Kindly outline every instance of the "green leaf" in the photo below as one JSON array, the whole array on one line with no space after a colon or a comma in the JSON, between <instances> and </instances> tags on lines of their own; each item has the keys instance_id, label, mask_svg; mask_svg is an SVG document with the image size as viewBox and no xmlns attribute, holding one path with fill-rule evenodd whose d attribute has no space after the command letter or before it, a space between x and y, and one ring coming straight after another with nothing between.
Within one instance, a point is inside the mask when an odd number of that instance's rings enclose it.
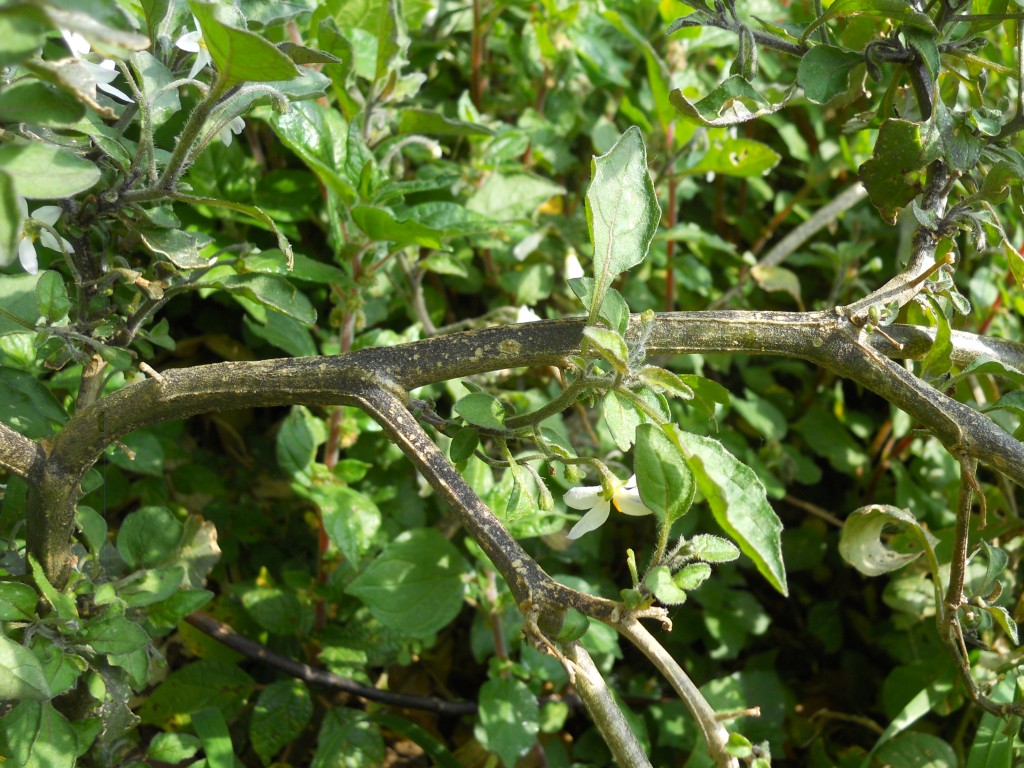
<instances>
[{"instance_id":1,"label":"green leaf","mask_svg":"<svg viewBox=\"0 0 1024 768\"><path fill-rule=\"evenodd\" d=\"M711 567L706 563L701 562L699 563L692 563L685 566L674 576L675 583L682 589L688 591L693 591L700 587L711 575Z\"/></svg>"},{"instance_id":2,"label":"green leaf","mask_svg":"<svg viewBox=\"0 0 1024 768\"><path fill-rule=\"evenodd\" d=\"M4 310L0 315L0 334L19 333L34 329L38 314L38 304L35 293L35 286L39 275L19 274L17 275L0 275L0 309ZM16 238L21 239L21 222L19 218ZM2 193L4 174L0 171L0 195ZM15 243L12 259L16 257L17 242ZM23 322L17 322L14 317ZM0 204L7 204L3 200Z\"/></svg>"},{"instance_id":3,"label":"green leaf","mask_svg":"<svg viewBox=\"0 0 1024 768\"><path fill-rule=\"evenodd\" d=\"M51 323L55 323L66 317L70 309L71 305L63 278L59 273L51 270L44 270L39 275L39 279L36 285L36 295L40 313Z\"/></svg>"},{"instance_id":4,"label":"green leaf","mask_svg":"<svg viewBox=\"0 0 1024 768\"><path fill-rule=\"evenodd\" d=\"M230 734L223 714L218 708L208 707L193 714L192 719L192 724L202 743L206 758L207 768L235 768L235 757Z\"/></svg>"},{"instance_id":5,"label":"green leaf","mask_svg":"<svg viewBox=\"0 0 1024 768\"><path fill-rule=\"evenodd\" d=\"M624 133L608 153L594 159L592 163L592 182L586 196L586 211L589 234L594 247L595 306L590 311L590 324L595 321L607 290L618 275L643 261L660 220L661 212L647 166L646 148L639 129L633 126Z\"/></svg>"},{"instance_id":6,"label":"green leaf","mask_svg":"<svg viewBox=\"0 0 1024 768\"><path fill-rule=\"evenodd\" d=\"M726 138L715 142L696 165L686 168L686 173L692 175L702 175L710 173L736 177L762 176L777 164L781 158L779 154L763 143L749 139L735 138Z\"/></svg>"},{"instance_id":7,"label":"green leaf","mask_svg":"<svg viewBox=\"0 0 1024 768\"><path fill-rule=\"evenodd\" d=\"M309 422L314 418L304 406L294 406L282 422L275 443L277 464L285 473L294 477L306 472L315 459L317 447L317 439Z\"/></svg>"},{"instance_id":8,"label":"green leaf","mask_svg":"<svg viewBox=\"0 0 1024 768\"><path fill-rule=\"evenodd\" d=\"M897 212L913 200L921 189L918 173L922 168L926 158L922 142L919 123L889 118L882 124L871 158L860 166L859 174L872 202L886 221L891 224L895 224Z\"/></svg>"},{"instance_id":9,"label":"green leaf","mask_svg":"<svg viewBox=\"0 0 1024 768\"><path fill-rule=\"evenodd\" d=\"M190 734L169 732L162 732L156 734L152 739L146 753L147 758L159 762L173 764L177 764L192 758L201 747L200 739Z\"/></svg>"},{"instance_id":10,"label":"green leaf","mask_svg":"<svg viewBox=\"0 0 1024 768\"><path fill-rule=\"evenodd\" d=\"M492 173L466 204L468 210L498 221L525 220L532 218L539 207L555 196L566 193L565 188L547 179L528 173Z\"/></svg>"},{"instance_id":11,"label":"green leaf","mask_svg":"<svg viewBox=\"0 0 1024 768\"><path fill-rule=\"evenodd\" d=\"M0 583L0 621L34 621L36 614L36 609L39 593L29 585L18 582L4 581Z\"/></svg>"},{"instance_id":12,"label":"green leaf","mask_svg":"<svg viewBox=\"0 0 1024 768\"><path fill-rule=\"evenodd\" d=\"M839 554L864 575L876 576L896 570L915 560L926 550L923 546L912 552L897 552L888 546L883 537L888 527L908 528L918 533L931 548L939 542L933 535L926 531L909 511L889 505L869 505L857 509L848 516L844 524L839 544Z\"/></svg>"},{"instance_id":13,"label":"green leaf","mask_svg":"<svg viewBox=\"0 0 1024 768\"><path fill-rule=\"evenodd\" d=\"M479 444L479 436L476 430L470 427L465 427L456 432L452 439L449 449L449 455L453 463L457 464L461 464L469 460L474 454Z\"/></svg>"},{"instance_id":14,"label":"green leaf","mask_svg":"<svg viewBox=\"0 0 1024 768\"><path fill-rule=\"evenodd\" d=\"M313 710L312 697L306 685L300 680L291 679L275 681L262 690L256 702L249 724L249 733L252 746L264 765L268 765L279 751L288 744L299 737L311 721Z\"/></svg>"},{"instance_id":15,"label":"green leaf","mask_svg":"<svg viewBox=\"0 0 1024 768\"><path fill-rule=\"evenodd\" d=\"M151 252L165 258L178 268L185 270L207 268L213 263L210 258L202 256L200 252L213 239L202 233L187 232L180 229L143 229L138 231L140 239Z\"/></svg>"},{"instance_id":16,"label":"green leaf","mask_svg":"<svg viewBox=\"0 0 1024 768\"><path fill-rule=\"evenodd\" d=\"M78 751L78 738L75 730L65 717L48 701L22 701L0 721L0 744L4 744L4 755L16 766L47 768L74 768Z\"/></svg>"},{"instance_id":17,"label":"green leaf","mask_svg":"<svg viewBox=\"0 0 1024 768\"><path fill-rule=\"evenodd\" d=\"M22 80L11 85L0 91L0 122L21 122L43 126L60 128L73 125L85 116L85 107L80 101L69 94L47 83L35 80Z\"/></svg>"},{"instance_id":18,"label":"green leaf","mask_svg":"<svg viewBox=\"0 0 1024 768\"><path fill-rule=\"evenodd\" d=\"M167 568L144 570L142 578L132 581L118 591L118 597L123 600L126 606L133 608L146 606L165 600L175 593L184 581L185 570L180 564Z\"/></svg>"},{"instance_id":19,"label":"green leaf","mask_svg":"<svg viewBox=\"0 0 1024 768\"><path fill-rule=\"evenodd\" d=\"M148 51L140 51L129 56L129 62L140 81L141 89L149 101L150 119L154 127L160 126L174 114L180 111L181 107L177 89L165 87L174 81L174 75L165 65Z\"/></svg>"},{"instance_id":20,"label":"green leaf","mask_svg":"<svg viewBox=\"0 0 1024 768\"><path fill-rule=\"evenodd\" d=\"M984 610L990 614L993 619L1003 630L1015 645L1020 645L1018 630L1018 626L1006 608L999 606L985 606Z\"/></svg>"},{"instance_id":21,"label":"green leaf","mask_svg":"<svg viewBox=\"0 0 1024 768\"><path fill-rule=\"evenodd\" d=\"M210 601L214 596L212 592L200 589L177 591L166 599L150 606L147 613L148 621L153 626L160 629L173 627L181 620Z\"/></svg>"},{"instance_id":22,"label":"green leaf","mask_svg":"<svg viewBox=\"0 0 1024 768\"><path fill-rule=\"evenodd\" d=\"M491 395L481 392L476 392L463 397L455 403L453 410L469 423L478 427L495 430L503 430L505 426L506 411L501 402Z\"/></svg>"},{"instance_id":23,"label":"green leaf","mask_svg":"<svg viewBox=\"0 0 1024 768\"><path fill-rule=\"evenodd\" d=\"M660 426L653 424L641 424L636 429L636 447L634 457L634 466L639 494L645 506L654 512L662 522L670 525L688 511L694 499L696 488L695 480L677 441Z\"/></svg>"},{"instance_id":24,"label":"green leaf","mask_svg":"<svg viewBox=\"0 0 1024 768\"><path fill-rule=\"evenodd\" d=\"M657 392L661 392L673 397L679 397L685 400L690 400L694 398L695 394L692 388L678 375L666 369L657 366L647 365L640 372L640 377L644 384Z\"/></svg>"},{"instance_id":25,"label":"green leaf","mask_svg":"<svg viewBox=\"0 0 1024 768\"><path fill-rule=\"evenodd\" d=\"M40 661L30 649L0 634L0 701L19 700L47 700L53 695Z\"/></svg>"},{"instance_id":26,"label":"green leaf","mask_svg":"<svg viewBox=\"0 0 1024 768\"><path fill-rule=\"evenodd\" d=\"M539 729L539 708L536 697L527 685L518 679L509 678L491 679L482 686L479 693L479 721L474 730L474 735L487 750L499 756L506 766L514 766L519 758L526 753L535 742Z\"/></svg>"},{"instance_id":27,"label":"green leaf","mask_svg":"<svg viewBox=\"0 0 1024 768\"><path fill-rule=\"evenodd\" d=\"M410 219L398 219L389 210L380 207L360 205L352 208L352 216L357 225L374 241L391 242L398 246L417 245L428 248L437 249L443 248L441 238L443 233Z\"/></svg>"},{"instance_id":28,"label":"green leaf","mask_svg":"<svg viewBox=\"0 0 1024 768\"><path fill-rule=\"evenodd\" d=\"M260 627L274 635L289 636L302 636L309 632L314 620L311 606L306 602L293 590L287 587L265 586L257 586L242 592L241 597L242 602L249 614Z\"/></svg>"},{"instance_id":29,"label":"green leaf","mask_svg":"<svg viewBox=\"0 0 1024 768\"><path fill-rule=\"evenodd\" d=\"M204 43L219 71L218 81L227 86L249 81L261 82L287 80L298 76L299 72L290 59L269 41L257 34L222 23L217 17L217 4L190 0L189 6L201 27Z\"/></svg>"},{"instance_id":30,"label":"green leaf","mask_svg":"<svg viewBox=\"0 0 1024 768\"><path fill-rule=\"evenodd\" d=\"M242 296L308 325L316 322L316 311L309 299L285 278L274 275L254 274L215 274L211 272L196 282L197 286L219 288Z\"/></svg>"},{"instance_id":31,"label":"green leaf","mask_svg":"<svg viewBox=\"0 0 1024 768\"><path fill-rule=\"evenodd\" d=\"M13 181L17 196L29 199L60 199L70 197L93 187L100 179L100 171L93 163L67 150L39 141L24 144L12 142L0 146L0 167Z\"/></svg>"},{"instance_id":32,"label":"green leaf","mask_svg":"<svg viewBox=\"0 0 1024 768\"><path fill-rule=\"evenodd\" d=\"M289 269L293 266L294 256L290 243L272 218L263 210L257 206L223 199L208 197L197 197L189 195L179 195L177 199L193 205L201 205L234 211L245 215L261 223L275 235L280 250L286 258Z\"/></svg>"},{"instance_id":33,"label":"green leaf","mask_svg":"<svg viewBox=\"0 0 1024 768\"><path fill-rule=\"evenodd\" d=\"M369 496L349 487L332 484L313 487L311 497L321 510L324 529L331 541L350 563L357 564L372 548L378 531L382 523L382 515L376 504Z\"/></svg>"},{"instance_id":34,"label":"green leaf","mask_svg":"<svg viewBox=\"0 0 1024 768\"><path fill-rule=\"evenodd\" d=\"M953 366L952 355L953 349L950 324L942 307L934 296L925 293L925 298L927 302L926 311L936 323L936 334L927 354L921 364L920 375L925 381L933 382L948 373Z\"/></svg>"},{"instance_id":35,"label":"green leaf","mask_svg":"<svg viewBox=\"0 0 1024 768\"><path fill-rule=\"evenodd\" d=\"M73 621L79 618L76 602L74 597L56 589L48 580L41 566L33 556L29 553L28 558L34 579L39 589L56 612L58 617L63 621Z\"/></svg>"},{"instance_id":36,"label":"green leaf","mask_svg":"<svg viewBox=\"0 0 1024 768\"><path fill-rule=\"evenodd\" d=\"M175 723L176 727L182 727L189 722L191 714L207 707L215 707L221 710L227 720L233 719L244 707L255 684L251 677L232 663L208 659L204 659L186 665L171 672L168 676L140 705L138 712L144 724L159 725Z\"/></svg>"},{"instance_id":37,"label":"green leaf","mask_svg":"<svg viewBox=\"0 0 1024 768\"><path fill-rule=\"evenodd\" d=\"M602 302L598 311L598 318L604 322L609 328L621 334L625 334L628 328L630 317L629 309L621 293L614 288L607 288ZM567 282L570 288L580 300L589 314L592 310L594 301L596 282L593 278L586 277L570 278Z\"/></svg>"},{"instance_id":38,"label":"green leaf","mask_svg":"<svg viewBox=\"0 0 1024 768\"><path fill-rule=\"evenodd\" d=\"M967 759L966 768L1009 768L1013 765L1015 748L1022 719L1018 716L1005 717L986 712L980 718ZM989 694L991 700L999 704L1007 704L1013 701L1018 684L1017 675L1008 675L996 684Z\"/></svg>"},{"instance_id":39,"label":"green leaf","mask_svg":"<svg viewBox=\"0 0 1024 768\"><path fill-rule=\"evenodd\" d=\"M56 425L62 425L67 419L67 415L52 393L44 384L29 373L8 368L0 368L0 421L31 439L47 438L54 434Z\"/></svg>"},{"instance_id":40,"label":"green leaf","mask_svg":"<svg viewBox=\"0 0 1024 768\"><path fill-rule=\"evenodd\" d=\"M930 17L918 11L902 0L836 0L828 9L805 29L799 40L800 45L806 44L811 34L823 25L837 18L859 16L863 15L889 19L937 35L938 33Z\"/></svg>"},{"instance_id":41,"label":"green leaf","mask_svg":"<svg viewBox=\"0 0 1024 768\"><path fill-rule=\"evenodd\" d=\"M797 70L797 82L810 100L817 104L823 104L846 92L850 85L850 72L864 61L864 56L852 51L841 50L829 45L816 45L800 58L800 66Z\"/></svg>"},{"instance_id":42,"label":"green leaf","mask_svg":"<svg viewBox=\"0 0 1024 768\"><path fill-rule=\"evenodd\" d=\"M158 506L147 506L130 513L123 521L117 533L116 546L123 560L130 568L150 568L156 566L176 552L182 540L183 534L183 526L169 509Z\"/></svg>"},{"instance_id":43,"label":"green leaf","mask_svg":"<svg viewBox=\"0 0 1024 768\"><path fill-rule=\"evenodd\" d=\"M96 653L122 655L131 653L146 646L149 642L149 636L140 626L123 617L116 616L112 617L103 617L88 622L79 637L80 642L91 646Z\"/></svg>"},{"instance_id":44,"label":"green leaf","mask_svg":"<svg viewBox=\"0 0 1024 768\"><path fill-rule=\"evenodd\" d=\"M722 127L735 125L750 121L765 115L774 114L785 106L796 89L796 84L790 87L778 102L773 104L753 88L748 81L739 75L732 75L702 99L696 102L691 102L685 97L680 89L673 90L669 95L670 102L689 121L705 127Z\"/></svg>"},{"instance_id":45,"label":"green leaf","mask_svg":"<svg viewBox=\"0 0 1024 768\"><path fill-rule=\"evenodd\" d=\"M287 114L270 113L270 124L281 141L299 157L317 176L323 183L343 200L350 203L356 199L355 183L343 175L348 151L349 126L339 111L324 106L317 101L305 101L292 105Z\"/></svg>"},{"instance_id":46,"label":"green leaf","mask_svg":"<svg viewBox=\"0 0 1024 768\"><path fill-rule=\"evenodd\" d=\"M39 660L42 665L50 690L51 697L59 696L74 687L83 673L89 668L88 662L79 655L67 652L47 639L37 636L32 647L32 651Z\"/></svg>"},{"instance_id":47,"label":"green leaf","mask_svg":"<svg viewBox=\"0 0 1024 768\"><path fill-rule=\"evenodd\" d=\"M629 371L628 362L629 353L626 342L622 335L616 331L597 326L589 325L583 329L583 336L587 340L603 359L607 361L618 372L623 374Z\"/></svg>"},{"instance_id":48,"label":"green leaf","mask_svg":"<svg viewBox=\"0 0 1024 768\"><path fill-rule=\"evenodd\" d=\"M665 605L681 605L687 600L687 592L676 583L670 570L667 566L658 566L650 571L644 580L644 584L659 602Z\"/></svg>"},{"instance_id":49,"label":"green leaf","mask_svg":"<svg viewBox=\"0 0 1024 768\"><path fill-rule=\"evenodd\" d=\"M629 399L612 389L601 402L601 412L613 440L621 451L628 451L634 442L636 427L644 421L644 417Z\"/></svg>"},{"instance_id":50,"label":"green leaf","mask_svg":"<svg viewBox=\"0 0 1024 768\"><path fill-rule=\"evenodd\" d=\"M485 126L448 118L437 111L413 107L402 110L398 128L399 133L438 136L489 136L494 135L494 131Z\"/></svg>"},{"instance_id":51,"label":"green leaf","mask_svg":"<svg viewBox=\"0 0 1024 768\"><path fill-rule=\"evenodd\" d=\"M724 538L709 534L699 534L689 539L686 545L686 551L694 558L709 563L721 563L734 561L739 557L740 551L733 543Z\"/></svg>"},{"instance_id":52,"label":"green leaf","mask_svg":"<svg viewBox=\"0 0 1024 768\"><path fill-rule=\"evenodd\" d=\"M317 739L317 749L308 768L359 768L384 765L387 753L379 726L363 712L347 708L333 707L325 714Z\"/></svg>"},{"instance_id":53,"label":"green leaf","mask_svg":"<svg viewBox=\"0 0 1024 768\"><path fill-rule=\"evenodd\" d=\"M741 463L718 442L710 438L675 430L676 436L696 479L697 485L707 500L717 522L755 564L760 573L783 595L789 595L781 545L782 524L767 500L764 486L753 470Z\"/></svg>"},{"instance_id":54,"label":"green leaf","mask_svg":"<svg viewBox=\"0 0 1024 768\"><path fill-rule=\"evenodd\" d=\"M23 233L24 218L18 202L18 196L14 180L5 170L0 170L0 268L11 263L17 258L17 249ZM4 333L5 318L0 314L0 333ZM9 307L5 302L0 302L9 311L13 311L13 307Z\"/></svg>"},{"instance_id":55,"label":"green leaf","mask_svg":"<svg viewBox=\"0 0 1024 768\"><path fill-rule=\"evenodd\" d=\"M451 622L460 611L465 592L461 577L467 566L458 550L437 530L420 528L402 533L346 588L345 592L359 598L384 625L409 637L421 637L436 632Z\"/></svg>"},{"instance_id":56,"label":"green leaf","mask_svg":"<svg viewBox=\"0 0 1024 768\"><path fill-rule=\"evenodd\" d=\"M888 741L875 752L872 760L876 765L897 766L901 768L958 768L960 762L954 749L945 741L936 735L911 731L907 731Z\"/></svg>"},{"instance_id":57,"label":"green leaf","mask_svg":"<svg viewBox=\"0 0 1024 768\"><path fill-rule=\"evenodd\" d=\"M53 27L41 9L28 5L11 5L0 8L0 40L4 41L0 49L0 67L6 67L28 58L41 49L45 42L47 33L51 32Z\"/></svg>"}]
</instances>

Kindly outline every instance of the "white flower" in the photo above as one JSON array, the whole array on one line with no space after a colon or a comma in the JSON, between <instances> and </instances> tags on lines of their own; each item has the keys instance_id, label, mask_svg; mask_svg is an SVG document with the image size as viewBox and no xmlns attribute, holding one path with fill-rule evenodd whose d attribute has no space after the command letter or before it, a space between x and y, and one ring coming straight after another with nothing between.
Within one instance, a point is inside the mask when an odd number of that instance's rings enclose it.
<instances>
[{"instance_id":1,"label":"white flower","mask_svg":"<svg viewBox=\"0 0 1024 768\"><path fill-rule=\"evenodd\" d=\"M189 74L189 79L194 79L202 69L213 61L202 39L202 34L198 21L193 17L196 30L185 33L174 42L175 46L184 51L197 54L196 60L193 64Z\"/></svg>"},{"instance_id":2,"label":"white flower","mask_svg":"<svg viewBox=\"0 0 1024 768\"><path fill-rule=\"evenodd\" d=\"M541 318L530 308L524 305L519 307L517 311L516 322L521 323L532 322L541 320Z\"/></svg>"},{"instance_id":3,"label":"white flower","mask_svg":"<svg viewBox=\"0 0 1024 768\"><path fill-rule=\"evenodd\" d=\"M636 485L636 476L634 475L623 483L616 482L614 490L610 499L604 497L602 486L589 486L570 489L563 497L565 504L573 509L588 510L569 532L568 537L574 539L594 530L605 523L610 513L611 504L615 505L616 509L622 513L634 516L641 516L653 514L641 501Z\"/></svg>"},{"instance_id":4,"label":"white flower","mask_svg":"<svg viewBox=\"0 0 1024 768\"><path fill-rule=\"evenodd\" d=\"M233 139L233 135L238 135L244 130L245 126L244 120L240 117L236 116L219 130L218 135L220 139L226 146L230 146Z\"/></svg>"},{"instance_id":5,"label":"white flower","mask_svg":"<svg viewBox=\"0 0 1024 768\"><path fill-rule=\"evenodd\" d=\"M98 65L84 59L84 56L91 52L91 44L79 33L63 30L62 34L70 50L79 63L91 76L97 89L128 103L133 101L132 97L110 84L117 77L118 73L115 62L109 59L102 60Z\"/></svg>"},{"instance_id":6,"label":"white flower","mask_svg":"<svg viewBox=\"0 0 1024 768\"><path fill-rule=\"evenodd\" d=\"M19 260L23 268L30 274L36 274L38 270L38 260L35 244L37 236L41 245L61 252L61 245L66 253L73 253L74 249L70 242L61 237L59 242L48 229L30 224L28 219L54 227L63 210L57 206L42 206L28 215L27 205L24 199L18 197L18 203L26 220L18 247Z\"/></svg>"},{"instance_id":7,"label":"white flower","mask_svg":"<svg viewBox=\"0 0 1024 768\"><path fill-rule=\"evenodd\" d=\"M574 249L570 248L567 253L564 260L564 277L568 279L578 278L586 275Z\"/></svg>"}]
</instances>

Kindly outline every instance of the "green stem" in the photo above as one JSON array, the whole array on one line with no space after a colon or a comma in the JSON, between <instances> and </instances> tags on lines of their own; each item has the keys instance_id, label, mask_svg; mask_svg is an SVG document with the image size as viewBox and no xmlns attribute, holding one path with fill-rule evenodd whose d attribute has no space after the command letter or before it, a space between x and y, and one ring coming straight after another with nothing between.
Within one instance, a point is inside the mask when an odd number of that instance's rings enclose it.
<instances>
[{"instance_id":1,"label":"green stem","mask_svg":"<svg viewBox=\"0 0 1024 768\"><path fill-rule=\"evenodd\" d=\"M539 423L548 418L562 412L577 402L583 392L599 388L603 384L608 384L603 379L597 380L581 376L568 387L556 398L535 411L506 419L505 426L507 430L512 431Z\"/></svg>"}]
</instances>

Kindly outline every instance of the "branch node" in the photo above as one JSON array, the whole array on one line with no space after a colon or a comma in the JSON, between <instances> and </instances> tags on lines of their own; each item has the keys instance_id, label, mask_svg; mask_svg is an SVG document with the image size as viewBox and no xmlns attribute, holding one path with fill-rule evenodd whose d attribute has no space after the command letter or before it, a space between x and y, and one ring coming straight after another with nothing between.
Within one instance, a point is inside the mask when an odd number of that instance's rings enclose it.
<instances>
[{"instance_id":1,"label":"branch node","mask_svg":"<svg viewBox=\"0 0 1024 768\"><path fill-rule=\"evenodd\" d=\"M141 372L150 378L151 378L162 384L165 380L163 376L149 365L147 362L140 362L138 367Z\"/></svg>"}]
</instances>

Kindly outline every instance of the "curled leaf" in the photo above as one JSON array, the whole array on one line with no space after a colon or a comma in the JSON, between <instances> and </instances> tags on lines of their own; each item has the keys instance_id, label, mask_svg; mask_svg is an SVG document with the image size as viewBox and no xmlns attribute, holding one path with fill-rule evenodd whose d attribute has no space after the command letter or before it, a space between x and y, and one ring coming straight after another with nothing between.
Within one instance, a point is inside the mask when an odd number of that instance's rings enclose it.
<instances>
[{"instance_id":1,"label":"curled leaf","mask_svg":"<svg viewBox=\"0 0 1024 768\"><path fill-rule=\"evenodd\" d=\"M869 505L855 510L846 520L840 539L839 550L841 556L863 574L870 576L877 576L899 569L918 558L926 548L933 548L938 540L923 528L913 515L907 510L888 505ZM893 526L900 528L908 528L915 533L915 538L924 546L916 552L900 552L888 546L885 540L886 529Z\"/></svg>"}]
</instances>

